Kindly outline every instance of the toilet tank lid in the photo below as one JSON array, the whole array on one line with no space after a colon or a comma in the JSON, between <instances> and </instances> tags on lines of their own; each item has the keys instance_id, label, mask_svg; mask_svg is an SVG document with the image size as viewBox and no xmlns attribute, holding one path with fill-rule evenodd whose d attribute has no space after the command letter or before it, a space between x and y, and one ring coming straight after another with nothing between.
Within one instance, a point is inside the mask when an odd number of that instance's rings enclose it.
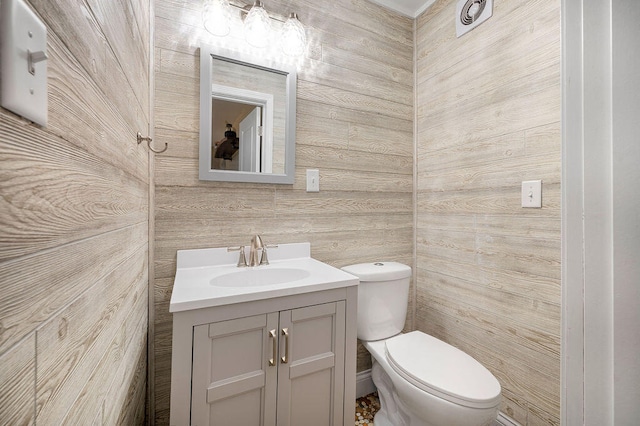
<instances>
[{"instance_id":1,"label":"toilet tank lid","mask_svg":"<svg viewBox=\"0 0 640 426\"><path fill-rule=\"evenodd\" d=\"M364 263L346 266L341 269L356 276L362 281L386 281L406 278L411 276L411 267L407 265L396 262L374 262L370 263Z\"/></svg>"}]
</instances>

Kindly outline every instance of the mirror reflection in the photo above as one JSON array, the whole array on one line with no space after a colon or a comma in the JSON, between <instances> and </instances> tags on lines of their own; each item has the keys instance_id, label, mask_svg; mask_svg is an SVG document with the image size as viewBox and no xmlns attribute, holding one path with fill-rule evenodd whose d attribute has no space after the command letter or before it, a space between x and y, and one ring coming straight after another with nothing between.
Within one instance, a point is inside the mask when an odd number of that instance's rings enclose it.
<instances>
[{"instance_id":1,"label":"mirror reflection","mask_svg":"<svg viewBox=\"0 0 640 426\"><path fill-rule=\"evenodd\" d=\"M238 88L216 84L212 84L211 117L211 169L264 173L284 173L284 115L278 109L284 109L284 99L275 102L276 97L283 97L272 87L262 87L271 93Z\"/></svg>"},{"instance_id":2,"label":"mirror reflection","mask_svg":"<svg viewBox=\"0 0 640 426\"><path fill-rule=\"evenodd\" d=\"M266 173L284 173L284 157L286 90L286 75L217 58L212 58L211 65L212 99L211 115L212 131L211 147L215 151L210 168L214 169Z\"/></svg>"},{"instance_id":3,"label":"mirror reflection","mask_svg":"<svg viewBox=\"0 0 640 426\"><path fill-rule=\"evenodd\" d=\"M211 133L212 169L265 173L284 173L285 151L286 75L225 60L213 58L211 75L212 83Z\"/></svg>"},{"instance_id":4,"label":"mirror reflection","mask_svg":"<svg viewBox=\"0 0 640 426\"><path fill-rule=\"evenodd\" d=\"M200 131L199 156L199 179L215 181L293 184L295 176L296 79L296 70L294 66L263 58L217 48L216 53L201 47L200 58Z\"/></svg>"}]
</instances>

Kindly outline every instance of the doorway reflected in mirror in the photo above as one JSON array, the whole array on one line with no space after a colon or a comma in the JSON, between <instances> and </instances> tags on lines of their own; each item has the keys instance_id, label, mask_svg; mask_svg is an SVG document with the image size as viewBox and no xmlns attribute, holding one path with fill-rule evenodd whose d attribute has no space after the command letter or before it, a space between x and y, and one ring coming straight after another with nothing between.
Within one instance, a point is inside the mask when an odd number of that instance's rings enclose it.
<instances>
[{"instance_id":1,"label":"doorway reflected in mirror","mask_svg":"<svg viewBox=\"0 0 640 426\"><path fill-rule=\"evenodd\" d=\"M286 75L219 59L212 59L212 120L212 146L220 142L228 122L239 138L239 148L232 159L219 156L224 160L215 161L216 157L212 157L212 169L260 173L284 173L285 143Z\"/></svg>"}]
</instances>

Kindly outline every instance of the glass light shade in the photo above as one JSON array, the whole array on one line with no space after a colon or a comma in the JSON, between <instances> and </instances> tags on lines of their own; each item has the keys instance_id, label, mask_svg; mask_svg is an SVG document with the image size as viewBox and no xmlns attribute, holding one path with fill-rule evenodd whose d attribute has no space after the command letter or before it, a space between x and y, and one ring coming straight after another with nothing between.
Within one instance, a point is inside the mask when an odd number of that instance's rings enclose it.
<instances>
[{"instance_id":1,"label":"glass light shade","mask_svg":"<svg viewBox=\"0 0 640 426\"><path fill-rule=\"evenodd\" d=\"M256 0L254 4L246 16L244 24L245 30L245 36L248 43L255 47L261 48L265 47L269 44L269 40L271 28L271 24L269 16L260 0Z\"/></svg>"},{"instance_id":2,"label":"glass light shade","mask_svg":"<svg viewBox=\"0 0 640 426\"><path fill-rule=\"evenodd\" d=\"M291 13L289 17L283 26L281 36L281 45L283 53L290 56L301 56L304 52L306 48L306 35L305 30L296 13Z\"/></svg>"},{"instance_id":3,"label":"glass light shade","mask_svg":"<svg viewBox=\"0 0 640 426\"><path fill-rule=\"evenodd\" d=\"M230 30L231 9L228 0L205 0L204 4L203 17L204 26L207 31L216 36L225 36L229 34Z\"/></svg>"}]
</instances>

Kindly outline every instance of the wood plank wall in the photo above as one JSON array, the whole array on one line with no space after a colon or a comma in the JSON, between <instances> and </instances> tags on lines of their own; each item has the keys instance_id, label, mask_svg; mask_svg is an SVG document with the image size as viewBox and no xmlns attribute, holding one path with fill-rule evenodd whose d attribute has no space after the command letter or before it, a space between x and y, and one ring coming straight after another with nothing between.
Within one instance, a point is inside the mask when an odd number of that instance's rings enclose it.
<instances>
[{"instance_id":1,"label":"wood plank wall","mask_svg":"<svg viewBox=\"0 0 640 426\"><path fill-rule=\"evenodd\" d=\"M416 36L417 76L417 296L415 326L461 348L484 364L498 377L503 389L502 411L523 425L559 425L560 407L560 291L561 65L560 0L542 0L494 1L493 17L458 40L455 34L455 0L439 0L417 20ZM521 180L543 180L543 209L521 209L520 204Z\"/></svg>"},{"instance_id":2,"label":"wood plank wall","mask_svg":"<svg viewBox=\"0 0 640 426\"><path fill-rule=\"evenodd\" d=\"M148 311L148 213L149 177L147 148L136 144L135 132L149 132L150 9L148 0L101 1L97 0L31 0L27 2L48 28L48 67L49 125L43 129L0 107L0 423L13 425L36 424L143 424L145 415L147 319Z\"/></svg>"},{"instance_id":3,"label":"wood plank wall","mask_svg":"<svg viewBox=\"0 0 640 426\"><path fill-rule=\"evenodd\" d=\"M172 318L168 311L175 270L176 250L248 244L253 233L261 234L266 243L311 242L312 256L338 267L354 263L386 259L413 264L413 21L391 13L364 0L330 0L319 2L306 0L270 1L266 6L269 12L280 18L295 10L307 29L310 48L299 69L297 116L296 176L294 185L270 185L198 182L199 70L198 46L216 44L215 38L203 33L200 2L183 0L157 0L155 27L155 131L158 142L169 142L167 154L156 156L155 265L155 370L155 424L168 424L169 404ZM305 193L305 171L308 167L320 169L320 193ZM226 48L246 49L245 41L234 37L235 29L223 43ZM359 369L367 369L368 357L362 353Z\"/></svg>"}]
</instances>

